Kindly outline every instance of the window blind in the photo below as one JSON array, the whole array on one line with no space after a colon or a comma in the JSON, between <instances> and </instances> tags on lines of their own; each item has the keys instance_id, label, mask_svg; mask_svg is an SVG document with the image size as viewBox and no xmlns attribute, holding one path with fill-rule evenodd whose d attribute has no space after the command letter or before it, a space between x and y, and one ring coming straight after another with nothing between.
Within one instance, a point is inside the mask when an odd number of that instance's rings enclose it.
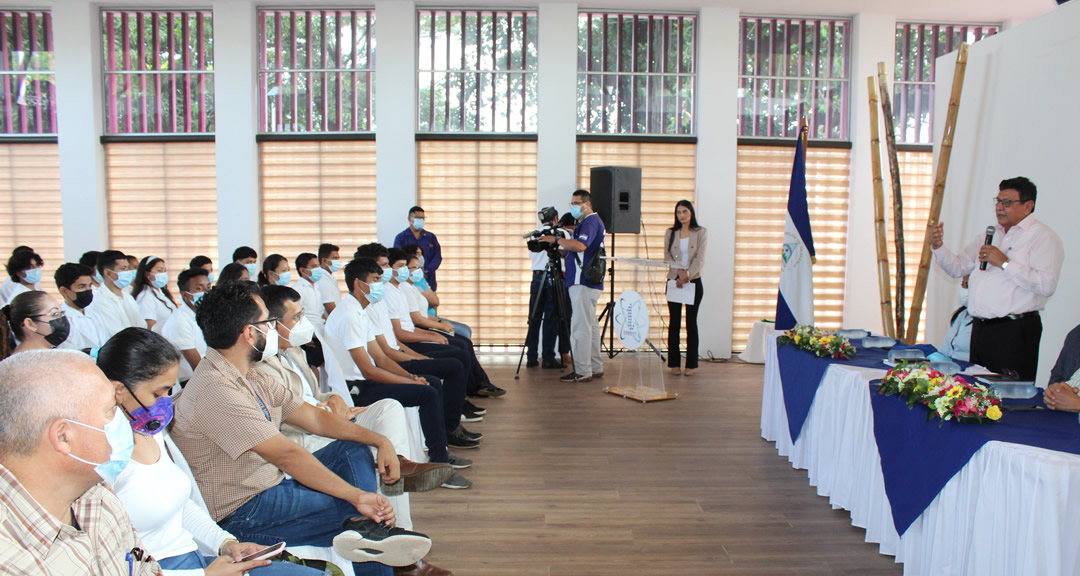
<instances>
[{"instance_id":1,"label":"window blind","mask_svg":"<svg viewBox=\"0 0 1080 576\"><path fill-rule=\"evenodd\" d=\"M60 298L52 274L64 262L59 164L58 144L0 144L0 206L4 206L0 213L0 259L5 264L15 247L22 245L31 246L44 260L41 284L42 289ZM0 271L3 278L7 278L6 271Z\"/></svg>"},{"instance_id":2,"label":"window blind","mask_svg":"<svg viewBox=\"0 0 1080 576\"><path fill-rule=\"evenodd\" d=\"M926 226L933 189L933 153L929 151L898 152L903 200L905 271L906 275L905 290L905 332L910 318L911 305L921 257ZM897 285L896 272L895 218L892 208L893 196L886 171L887 205L887 244L895 313L895 290ZM917 342L924 342L927 309L924 301L922 316L920 320Z\"/></svg>"},{"instance_id":3,"label":"window blind","mask_svg":"<svg viewBox=\"0 0 1080 576\"><path fill-rule=\"evenodd\" d=\"M293 268L295 256L304 252L317 253L318 246L325 242L339 245L342 263L348 262L357 246L374 241L376 234L375 141L302 141L264 142L259 145L262 200L263 254L279 253L286 257ZM343 272L336 275L342 291L346 290Z\"/></svg>"},{"instance_id":4,"label":"window blind","mask_svg":"<svg viewBox=\"0 0 1080 576\"><path fill-rule=\"evenodd\" d=\"M152 255L165 259L170 279L170 288L175 292L175 280L193 256L201 254L215 259L218 252L217 235L216 169L215 144L210 142L173 142L169 143L114 143L105 145L106 179L110 243L109 247L141 258ZM219 270L223 264L215 261L215 268ZM99 250L107 247L92 247Z\"/></svg>"},{"instance_id":5,"label":"window blind","mask_svg":"<svg viewBox=\"0 0 1080 576\"><path fill-rule=\"evenodd\" d=\"M437 235L442 248L443 261L438 273L439 314L472 326L474 344L520 345L526 336L531 262L522 234L536 228L536 143L525 141L486 141L422 141L418 143L418 204L425 209L426 228Z\"/></svg>"},{"instance_id":6,"label":"window blind","mask_svg":"<svg viewBox=\"0 0 1080 576\"><path fill-rule=\"evenodd\" d=\"M735 277L732 346L735 350L743 350L754 321L761 319L774 319L780 269L780 257L794 151L793 147L739 145L737 162ZM850 150L810 146L807 156L806 174L809 209L817 261L813 267L815 322L818 327L833 329L841 327L843 310L850 166Z\"/></svg>"}]
</instances>

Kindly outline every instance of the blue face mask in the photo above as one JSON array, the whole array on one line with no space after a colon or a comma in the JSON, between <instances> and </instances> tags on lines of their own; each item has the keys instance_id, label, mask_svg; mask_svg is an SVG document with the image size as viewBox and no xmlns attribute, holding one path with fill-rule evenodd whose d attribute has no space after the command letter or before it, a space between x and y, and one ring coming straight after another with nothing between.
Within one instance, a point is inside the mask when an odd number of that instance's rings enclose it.
<instances>
[{"instance_id":1,"label":"blue face mask","mask_svg":"<svg viewBox=\"0 0 1080 576\"><path fill-rule=\"evenodd\" d=\"M393 269L389 268L383 268L382 275L380 280L382 283L386 283L390 281L394 273Z\"/></svg>"},{"instance_id":2,"label":"blue face mask","mask_svg":"<svg viewBox=\"0 0 1080 576\"><path fill-rule=\"evenodd\" d=\"M323 273L323 269L319 268L311 269L310 280L313 283L318 282L321 278Z\"/></svg>"},{"instance_id":3,"label":"blue face mask","mask_svg":"<svg viewBox=\"0 0 1080 576\"><path fill-rule=\"evenodd\" d=\"M258 269L254 263L244 264L248 272L249 276L252 280L256 278L258 274Z\"/></svg>"},{"instance_id":4,"label":"blue face mask","mask_svg":"<svg viewBox=\"0 0 1080 576\"><path fill-rule=\"evenodd\" d=\"M122 290L131 284L135 278L137 272L133 270L117 272L117 279L113 281L117 288Z\"/></svg>"},{"instance_id":5,"label":"blue face mask","mask_svg":"<svg viewBox=\"0 0 1080 576\"><path fill-rule=\"evenodd\" d=\"M213 272L209 272L207 276L208 280L208 282L212 284L215 280L215 275Z\"/></svg>"},{"instance_id":6,"label":"blue face mask","mask_svg":"<svg viewBox=\"0 0 1080 576\"><path fill-rule=\"evenodd\" d=\"M579 205L571 205L570 209L570 213L573 218L577 219L581 217L582 211L582 207Z\"/></svg>"},{"instance_id":7,"label":"blue face mask","mask_svg":"<svg viewBox=\"0 0 1080 576\"><path fill-rule=\"evenodd\" d=\"M333 273L341 269L341 261L339 260L332 260L330 265L330 269L331 273Z\"/></svg>"},{"instance_id":8,"label":"blue face mask","mask_svg":"<svg viewBox=\"0 0 1080 576\"><path fill-rule=\"evenodd\" d=\"M198 309L200 302L206 293L201 291L200 293L187 293L192 297L192 301L191 306Z\"/></svg>"},{"instance_id":9,"label":"blue face mask","mask_svg":"<svg viewBox=\"0 0 1080 576\"><path fill-rule=\"evenodd\" d=\"M421 282L424 278L424 272L421 268L411 271L410 278L413 284Z\"/></svg>"},{"instance_id":10,"label":"blue face mask","mask_svg":"<svg viewBox=\"0 0 1080 576\"><path fill-rule=\"evenodd\" d=\"M422 292L431 288L425 277L413 284Z\"/></svg>"},{"instance_id":11,"label":"blue face mask","mask_svg":"<svg viewBox=\"0 0 1080 576\"><path fill-rule=\"evenodd\" d=\"M33 269L26 270L23 275L24 281L29 284L34 285L41 281L42 273L41 268L31 268Z\"/></svg>"},{"instance_id":12,"label":"blue face mask","mask_svg":"<svg viewBox=\"0 0 1080 576\"><path fill-rule=\"evenodd\" d=\"M422 218L414 218L413 225L416 230L421 230L424 228L425 220Z\"/></svg>"},{"instance_id":13,"label":"blue face mask","mask_svg":"<svg viewBox=\"0 0 1080 576\"><path fill-rule=\"evenodd\" d=\"M76 460L95 467L95 471L106 482L112 484L130 461L134 446L134 439L132 429L127 418L121 409L117 408L113 419L102 429L73 420L65 419L67 421L86 428L104 433L111 450L109 461L101 463L91 462L69 453L68 455Z\"/></svg>"},{"instance_id":14,"label":"blue face mask","mask_svg":"<svg viewBox=\"0 0 1080 576\"><path fill-rule=\"evenodd\" d=\"M384 284L377 282L369 285L369 292L367 295L368 302L373 304L382 300L384 296Z\"/></svg>"},{"instance_id":15,"label":"blue face mask","mask_svg":"<svg viewBox=\"0 0 1080 576\"><path fill-rule=\"evenodd\" d=\"M102 276L99 272L95 271L92 277L94 281L95 282L100 285L104 282L104 280Z\"/></svg>"},{"instance_id":16,"label":"blue face mask","mask_svg":"<svg viewBox=\"0 0 1080 576\"><path fill-rule=\"evenodd\" d=\"M280 274L276 283L279 286L288 286L291 281L291 273L288 271Z\"/></svg>"},{"instance_id":17,"label":"blue face mask","mask_svg":"<svg viewBox=\"0 0 1080 576\"><path fill-rule=\"evenodd\" d=\"M399 283L407 282L409 278L410 274L408 268L404 266L395 270L396 278Z\"/></svg>"},{"instance_id":18,"label":"blue face mask","mask_svg":"<svg viewBox=\"0 0 1080 576\"><path fill-rule=\"evenodd\" d=\"M168 274L163 272L155 274L153 279L151 283L154 287L159 289L163 288L167 285L168 281Z\"/></svg>"}]
</instances>

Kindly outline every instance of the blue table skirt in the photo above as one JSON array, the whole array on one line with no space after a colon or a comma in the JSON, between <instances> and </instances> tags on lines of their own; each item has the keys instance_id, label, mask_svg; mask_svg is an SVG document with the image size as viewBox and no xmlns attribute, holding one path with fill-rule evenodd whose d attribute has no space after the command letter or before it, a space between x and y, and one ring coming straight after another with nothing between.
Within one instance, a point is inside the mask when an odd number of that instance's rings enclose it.
<instances>
[{"instance_id":1,"label":"blue table skirt","mask_svg":"<svg viewBox=\"0 0 1080 576\"><path fill-rule=\"evenodd\" d=\"M902 535L933 501L952 477L964 467L972 457L986 442L996 441L1020 444L1080 455L1080 426L1076 414L1047 411L1023 412L1005 410L1000 422L984 424L964 424L949 420L939 428L937 419L927 422L927 408L921 404L909 409L905 400L896 395L888 397L878 393L877 382L871 383L871 403L875 438L880 458L884 484L897 533ZM1010 402L1004 404L1042 404L1041 395L1033 400Z\"/></svg>"}]
</instances>

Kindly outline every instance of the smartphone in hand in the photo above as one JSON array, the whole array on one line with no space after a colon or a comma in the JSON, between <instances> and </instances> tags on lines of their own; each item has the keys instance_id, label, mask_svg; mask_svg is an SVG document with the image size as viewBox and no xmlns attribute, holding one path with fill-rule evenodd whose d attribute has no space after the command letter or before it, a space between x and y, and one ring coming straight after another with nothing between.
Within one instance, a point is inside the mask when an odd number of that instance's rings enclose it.
<instances>
[{"instance_id":1,"label":"smartphone in hand","mask_svg":"<svg viewBox=\"0 0 1080 576\"><path fill-rule=\"evenodd\" d=\"M286 546L286 542L279 542L279 543L257 551L241 559L240 562L248 562L254 560L260 560L270 558L275 556L282 552Z\"/></svg>"}]
</instances>

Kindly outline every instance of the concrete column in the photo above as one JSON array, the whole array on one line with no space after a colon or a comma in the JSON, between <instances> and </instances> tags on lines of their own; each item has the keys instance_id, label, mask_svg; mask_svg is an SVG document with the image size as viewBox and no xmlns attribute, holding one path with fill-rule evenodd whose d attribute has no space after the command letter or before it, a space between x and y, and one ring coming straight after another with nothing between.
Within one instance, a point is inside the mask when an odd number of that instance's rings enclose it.
<instances>
[{"instance_id":1,"label":"concrete column","mask_svg":"<svg viewBox=\"0 0 1080 576\"><path fill-rule=\"evenodd\" d=\"M407 214L410 207L416 204L418 179L416 142L417 70L416 7L412 1L382 0L375 3L378 20L378 39L376 75L376 149L377 239L385 245L391 245L396 234L407 227Z\"/></svg>"},{"instance_id":2,"label":"concrete column","mask_svg":"<svg viewBox=\"0 0 1080 576\"><path fill-rule=\"evenodd\" d=\"M577 5L569 3L540 4L538 13L539 73L538 92L537 207L554 206L561 214L567 211L572 191L577 188L577 149L576 145L577 109Z\"/></svg>"}]
</instances>

